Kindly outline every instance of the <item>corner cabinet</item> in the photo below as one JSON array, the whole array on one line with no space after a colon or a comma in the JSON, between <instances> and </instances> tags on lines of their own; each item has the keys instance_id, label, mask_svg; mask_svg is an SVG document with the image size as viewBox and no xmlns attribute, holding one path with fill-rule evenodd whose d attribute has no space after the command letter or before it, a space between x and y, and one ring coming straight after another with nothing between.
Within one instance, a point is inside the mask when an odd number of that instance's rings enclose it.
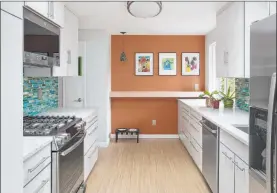
<instances>
[{"instance_id":1,"label":"corner cabinet","mask_svg":"<svg viewBox=\"0 0 277 193\"><path fill-rule=\"evenodd\" d=\"M231 2L233 3L228 3L226 7L217 14L217 24L216 31L217 35L216 42L217 43L216 50L216 77L249 77L250 71L250 26L253 22L266 18L270 13L270 2Z\"/></svg>"}]
</instances>

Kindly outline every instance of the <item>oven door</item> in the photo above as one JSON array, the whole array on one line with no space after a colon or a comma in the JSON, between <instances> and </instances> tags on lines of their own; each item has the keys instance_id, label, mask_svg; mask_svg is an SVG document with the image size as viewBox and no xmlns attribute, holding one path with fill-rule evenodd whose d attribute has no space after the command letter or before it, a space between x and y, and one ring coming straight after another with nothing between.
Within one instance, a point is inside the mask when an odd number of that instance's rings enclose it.
<instances>
[{"instance_id":1,"label":"oven door","mask_svg":"<svg viewBox=\"0 0 277 193\"><path fill-rule=\"evenodd\" d=\"M83 182L84 178L84 154L83 156L84 148L84 143L85 133L80 133L74 137L71 141L62 148L61 148L59 152L53 152L53 170L52 177L53 189L52 193L75 193Z\"/></svg>"}]
</instances>

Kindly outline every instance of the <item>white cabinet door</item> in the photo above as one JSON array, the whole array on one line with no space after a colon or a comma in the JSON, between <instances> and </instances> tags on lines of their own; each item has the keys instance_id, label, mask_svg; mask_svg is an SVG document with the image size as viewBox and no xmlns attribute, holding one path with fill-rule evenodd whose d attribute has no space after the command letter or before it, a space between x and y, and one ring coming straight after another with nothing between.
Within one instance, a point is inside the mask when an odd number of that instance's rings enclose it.
<instances>
[{"instance_id":1,"label":"white cabinet door","mask_svg":"<svg viewBox=\"0 0 277 193\"><path fill-rule=\"evenodd\" d=\"M269 5L270 13L269 11L270 15L276 14L276 1L271 1L270 0Z\"/></svg>"},{"instance_id":2,"label":"white cabinet door","mask_svg":"<svg viewBox=\"0 0 277 193\"><path fill-rule=\"evenodd\" d=\"M243 161L238 157L236 155L235 160L235 193L249 193L249 166Z\"/></svg>"},{"instance_id":3,"label":"white cabinet door","mask_svg":"<svg viewBox=\"0 0 277 193\"><path fill-rule=\"evenodd\" d=\"M23 123L23 70L23 54L22 50L23 46L23 20L13 16L1 10L0 24L1 26L1 36L0 40L1 44L1 58L0 56L1 64L1 113L1 148L1 188L0 192L15 193L21 193L23 190L23 164L22 155L23 137L22 133ZM12 136L13 140L17 145L13 144L8 136Z\"/></svg>"},{"instance_id":4,"label":"white cabinet door","mask_svg":"<svg viewBox=\"0 0 277 193\"><path fill-rule=\"evenodd\" d=\"M258 182L255 178L250 175L249 176L249 193L268 193L266 189L266 187L265 187Z\"/></svg>"},{"instance_id":5,"label":"white cabinet door","mask_svg":"<svg viewBox=\"0 0 277 193\"><path fill-rule=\"evenodd\" d=\"M1 2L1 9L4 10L9 13L20 18L24 17L23 16L23 7L24 3L22 2L9 2L5 1L7 2Z\"/></svg>"},{"instance_id":6,"label":"white cabinet door","mask_svg":"<svg viewBox=\"0 0 277 193\"><path fill-rule=\"evenodd\" d=\"M62 2L52 2L52 16L51 20L55 23L62 27L64 27L64 3Z\"/></svg>"},{"instance_id":7,"label":"white cabinet door","mask_svg":"<svg viewBox=\"0 0 277 193\"><path fill-rule=\"evenodd\" d=\"M48 1L44 1L43 3L43 1L37 2L26 1L25 3L26 4L24 5L29 7L40 14L48 18L50 17L49 12L49 3Z\"/></svg>"},{"instance_id":8,"label":"white cabinet door","mask_svg":"<svg viewBox=\"0 0 277 193\"><path fill-rule=\"evenodd\" d=\"M64 22L64 27L61 31L60 48L60 67L54 67L53 72L54 76L78 76L78 18L66 8L64 10L64 17L65 15Z\"/></svg>"},{"instance_id":9,"label":"white cabinet door","mask_svg":"<svg viewBox=\"0 0 277 193\"><path fill-rule=\"evenodd\" d=\"M234 170L235 172L234 163L234 154L227 148L221 143L220 142L219 161L219 193L234 193L234 174L235 176Z\"/></svg>"}]
</instances>

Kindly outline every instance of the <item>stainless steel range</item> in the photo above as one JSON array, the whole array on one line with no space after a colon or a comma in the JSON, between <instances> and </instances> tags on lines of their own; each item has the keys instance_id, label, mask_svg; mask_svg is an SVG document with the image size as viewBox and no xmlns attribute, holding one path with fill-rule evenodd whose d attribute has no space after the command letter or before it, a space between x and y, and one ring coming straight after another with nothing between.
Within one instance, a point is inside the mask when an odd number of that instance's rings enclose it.
<instances>
[{"instance_id":1,"label":"stainless steel range","mask_svg":"<svg viewBox=\"0 0 277 193\"><path fill-rule=\"evenodd\" d=\"M83 185L84 173L84 162L83 158L84 146L84 139L86 134L84 128L86 123L81 119L74 116L26 116L23 120L23 136L49 136L53 137L52 148L52 193L73 193L77 192L79 188L85 186Z\"/></svg>"}]
</instances>

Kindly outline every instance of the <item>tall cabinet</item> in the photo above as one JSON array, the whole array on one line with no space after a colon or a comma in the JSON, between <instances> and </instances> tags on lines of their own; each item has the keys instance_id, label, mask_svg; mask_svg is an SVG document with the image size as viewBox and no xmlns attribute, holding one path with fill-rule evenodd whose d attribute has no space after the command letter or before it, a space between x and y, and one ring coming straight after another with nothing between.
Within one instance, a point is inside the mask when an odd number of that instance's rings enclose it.
<instances>
[{"instance_id":1,"label":"tall cabinet","mask_svg":"<svg viewBox=\"0 0 277 193\"><path fill-rule=\"evenodd\" d=\"M264 19L270 15L276 13L276 2L270 2L263 1L259 2L235 2L229 3L217 14L216 41L216 77L235 77L248 78L250 74L250 27L253 22Z\"/></svg>"},{"instance_id":2,"label":"tall cabinet","mask_svg":"<svg viewBox=\"0 0 277 193\"><path fill-rule=\"evenodd\" d=\"M22 2L1 2L1 47L0 51L1 65L1 118L1 163L1 192L6 193L23 193L23 160L22 156L23 136L22 130L23 126L23 51L22 53L23 45L23 22L22 17L23 15Z\"/></svg>"}]
</instances>

